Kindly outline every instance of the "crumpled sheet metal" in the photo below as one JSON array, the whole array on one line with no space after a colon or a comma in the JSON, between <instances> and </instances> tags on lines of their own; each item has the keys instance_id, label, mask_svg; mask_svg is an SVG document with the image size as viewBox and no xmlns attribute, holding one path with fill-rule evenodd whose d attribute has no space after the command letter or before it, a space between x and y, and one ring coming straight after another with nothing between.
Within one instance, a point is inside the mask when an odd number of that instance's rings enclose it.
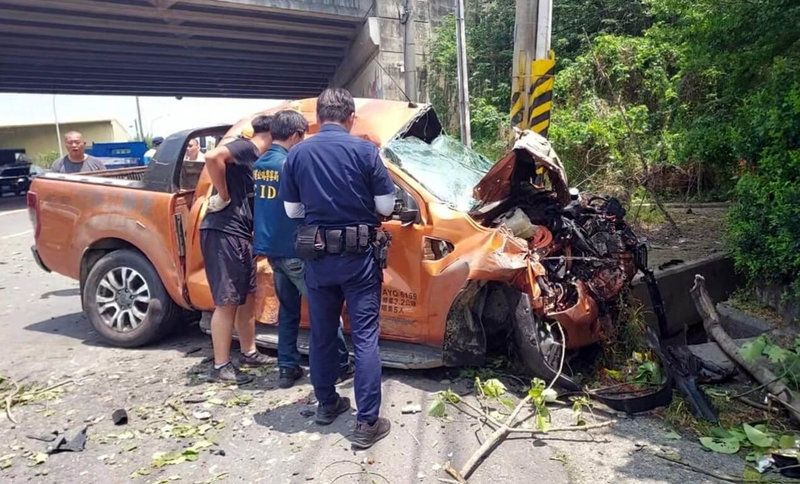
<instances>
[{"instance_id":1,"label":"crumpled sheet metal","mask_svg":"<svg viewBox=\"0 0 800 484\"><path fill-rule=\"evenodd\" d=\"M526 240L515 237L507 227L500 227L497 231L486 232L482 236L484 240L479 244L490 250L476 250L471 252L476 257L469 261L470 269L470 279L481 280L492 280L506 282L511 282L518 273L527 267L528 247Z\"/></svg>"},{"instance_id":2,"label":"crumpled sheet metal","mask_svg":"<svg viewBox=\"0 0 800 484\"><path fill-rule=\"evenodd\" d=\"M565 206L570 200L566 173L562 163L547 139L535 132L528 130L521 132L517 131L517 139L512 150L504 155L489 171L473 190L473 197L485 204L504 200L511 196L512 181L518 158L517 151L525 151L535 160L537 165L547 168L549 178L560 203Z\"/></svg>"}]
</instances>

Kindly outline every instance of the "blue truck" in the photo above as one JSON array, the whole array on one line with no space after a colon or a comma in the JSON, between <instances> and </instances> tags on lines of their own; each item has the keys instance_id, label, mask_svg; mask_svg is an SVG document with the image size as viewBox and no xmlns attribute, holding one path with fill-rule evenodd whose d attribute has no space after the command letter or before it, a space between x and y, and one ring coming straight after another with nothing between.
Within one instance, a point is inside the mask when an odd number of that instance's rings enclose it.
<instances>
[{"instance_id":1,"label":"blue truck","mask_svg":"<svg viewBox=\"0 0 800 484\"><path fill-rule=\"evenodd\" d=\"M93 143L92 147L86 150L86 153L98 158L102 161L106 169L115 169L136 167L145 165L144 155L148 149L147 144L142 141L135 141L131 142L117 142Z\"/></svg>"}]
</instances>

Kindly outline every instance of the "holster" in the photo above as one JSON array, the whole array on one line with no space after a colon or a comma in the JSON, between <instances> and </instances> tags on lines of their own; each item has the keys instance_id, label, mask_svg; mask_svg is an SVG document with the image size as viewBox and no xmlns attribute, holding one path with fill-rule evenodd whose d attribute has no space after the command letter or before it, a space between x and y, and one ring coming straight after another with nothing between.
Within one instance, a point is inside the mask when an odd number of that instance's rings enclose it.
<instances>
[{"instance_id":1,"label":"holster","mask_svg":"<svg viewBox=\"0 0 800 484\"><path fill-rule=\"evenodd\" d=\"M388 264L388 250L391 244L391 234L381 229L376 229L373 241L373 254L380 268L385 269Z\"/></svg>"},{"instance_id":2,"label":"holster","mask_svg":"<svg viewBox=\"0 0 800 484\"><path fill-rule=\"evenodd\" d=\"M318 225L301 225L297 230L294 248L299 258L306 260L314 260L320 258L325 252L326 247L325 242L322 237Z\"/></svg>"}]
</instances>

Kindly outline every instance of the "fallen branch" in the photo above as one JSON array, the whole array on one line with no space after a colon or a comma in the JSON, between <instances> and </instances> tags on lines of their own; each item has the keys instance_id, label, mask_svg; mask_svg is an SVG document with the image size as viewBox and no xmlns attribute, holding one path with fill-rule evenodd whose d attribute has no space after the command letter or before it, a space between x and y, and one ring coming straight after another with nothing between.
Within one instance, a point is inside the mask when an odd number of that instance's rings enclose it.
<instances>
[{"instance_id":1,"label":"fallen branch","mask_svg":"<svg viewBox=\"0 0 800 484\"><path fill-rule=\"evenodd\" d=\"M15 387L14 391L9 394L6 398L5 403L6 407L6 413L10 421L16 424L18 423L12 414L11 409L13 405L13 399L20 390L20 385L13 379L9 378L10 381Z\"/></svg>"},{"instance_id":2,"label":"fallen branch","mask_svg":"<svg viewBox=\"0 0 800 484\"><path fill-rule=\"evenodd\" d=\"M748 362L742 358L739 347L727 333L721 325L721 319L705 287L705 280L699 273L695 278L694 284L690 291L698 312L702 318L704 327L707 334L714 339L726 355L747 371L757 382L764 386L774 399L788 410L792 419L796 423L800 423L800 398L766 367L758 362Z\"/></svg>"},{"instance_id":3,"label":"fallen branch","mask_svg":"<svg viewBox=\"0 0 800 484\"><path fill-rule=\"evenodd\" d=\"M475 451L459 472L465 479L468 478L483 457L494 447L509 434L515 419L524 406L530 402L532 396L528 395L524 399L520 401L506 421L499 428L495 430L476 452Z\"/></svg>"},{"instance_id":4,"label":"fallen branch","mask_svg":"<svg viewBox=\"0 0 800 484\"><path fill-rule=\"evenodd\" d=\"M519 433L542 434L547 434L555 432L580 431L583 430L591 430L610 426L616 423L616 419L604 422L595 424L579 426L550 428L546 431L537 429L533 429L513 428L509 429L509 433Z\"/></svg>"}]
</instances>

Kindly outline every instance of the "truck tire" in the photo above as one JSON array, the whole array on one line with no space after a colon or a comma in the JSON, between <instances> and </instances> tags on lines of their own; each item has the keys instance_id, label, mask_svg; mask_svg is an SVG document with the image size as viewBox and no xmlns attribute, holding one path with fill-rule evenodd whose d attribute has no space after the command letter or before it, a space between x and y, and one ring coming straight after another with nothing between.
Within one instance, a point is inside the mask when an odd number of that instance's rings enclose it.
<instances>
[{"instance_id":1,"label":"truck tire","mask_svg":"<svg viewBox=\"0 0 800 484\"><path fill-rule=\"evenodd\" d=\"M531 375L542 379L547 383L551 382L557 375L563 347L560 337L555 335L545 322L541 321L532 311L527 297L521 297L519 301L513 318L513 335L520 362ZM556 382L556 386L569 391L580 391L581 387L566 375L562 373Z\"/></svg>"},{"instance_id":2,"label":"truck tire","mask_svg":"<svg viewBox=\"0 0 800 484\"><path fill-rule=\"evenodd\" d=\"M158 340L169 334L180 322L180 309L167 293L160 278L151 263L141 253L123 248L110 253L98 260L91 269L83 286L83 299L84 311L93 327L104 339L115 346L126 347L139 347Z\"/></svg>"}]
</instances>

